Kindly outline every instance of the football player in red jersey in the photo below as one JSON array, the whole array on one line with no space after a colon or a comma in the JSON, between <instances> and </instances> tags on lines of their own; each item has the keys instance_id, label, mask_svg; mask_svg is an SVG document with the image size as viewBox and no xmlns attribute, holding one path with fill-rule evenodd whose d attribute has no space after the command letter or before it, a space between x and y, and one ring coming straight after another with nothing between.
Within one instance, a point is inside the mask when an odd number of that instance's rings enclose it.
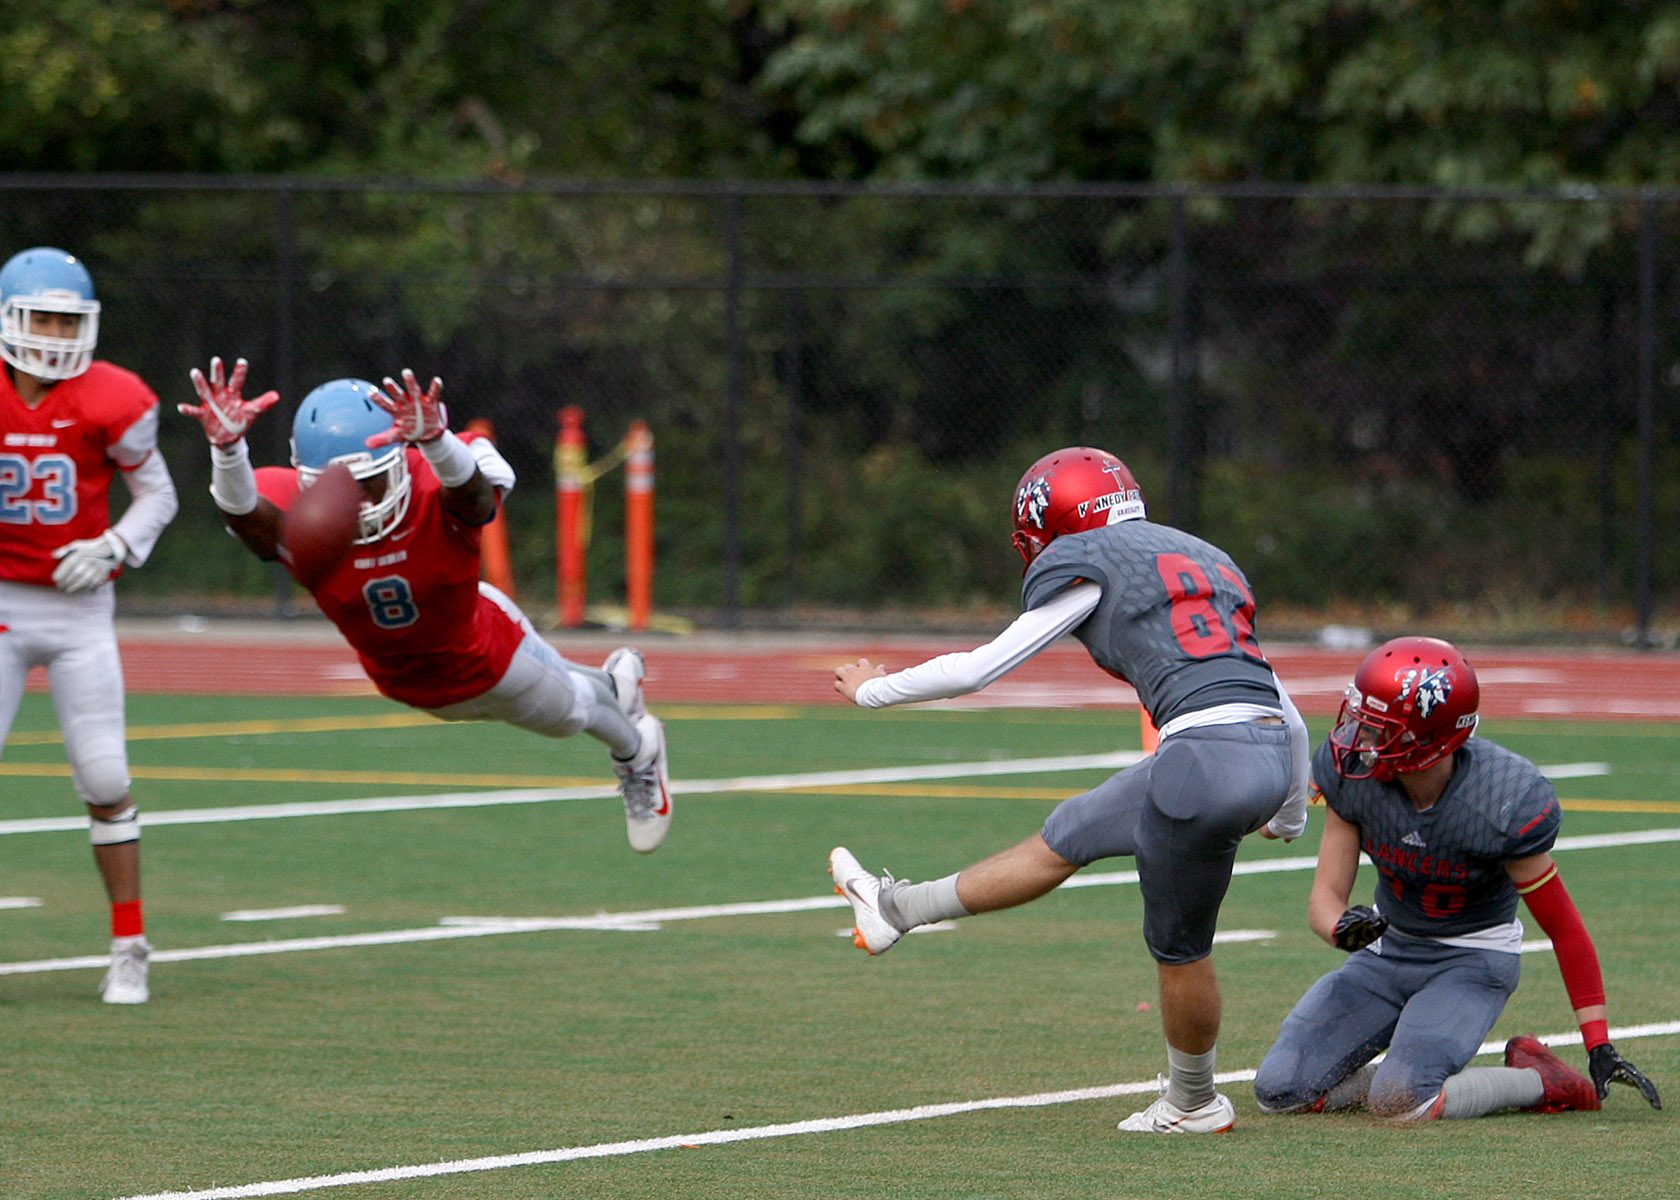
<instances>
[{"instance_id":1,"label":"football player in red jersey","mask_svg":"<svg viewBox=\"0 0 1680 1200\"><path fill-rule=\"evenodd\" d=\"M45 668L77 793L88 808L93 852L111 905L112 961L100 988L107 1003L136 1004L147 1001L149 955L141 909L138 811L130 797L121 667L114 627L114 577L125 567L142 566L178 506L173 482L157 446L158 398L136 374L95 358L100 307L86 266L63 250L38 246L15 254L0 271L0 503L0 748L16 715L27 674L37 664ZM109 489L119 475L132 496L120 519L111 520Z\"/></svg>"},{"instance_id":2,"label":"football player in red jersey","mask_svg":"<svg viewBox=\"0 0 1680 1200\"><path fill-rule=\"evenodd\" d=\"M1168 1068L1161 1097L1118 1124L1121 1132L1219 1134L1234 1126L1234 1105L1214 1083L1222 1002L1211 955L1216 923L1240 842L1248 833L1293 840L1306 823L1308 731L1254 637L1255 604L1244 575L1224 551L1188 533L1146 520L1143 494L1123 461L1100 449L1072 446L1046 455L1028 469L1015 491L1014 544L1026 563L1021 614L999 637L972 651L944 655L891 674L863 659L836 669L835 688L855 703L870 708L963 695L979 690L1071 632L1101 669L1132 684L1161 735L1157 752L1055 808L1036 834L952 875L917 883L871 875L844 846L830 853L830 874L854 911L856 943L873 955L883 953L916 926L1020 905L1047 894L1093 861L1116 856L1135 857L1143 899L1145 945L1156 962Z\"/></svg>"},{"instance_id":3,"label":"football player in red jersey","mask_svg":"<svg viewBox=\"0 0 1680 1200\"><path fill-rule=\"evenodd\" d=\"M279 399L275 391L247 400L242 395L248 367L242 358L228 375L220 358L190 376L201 403L178 408L201 423L212 448L212 497L230 528L259 559L287 561L282 541L283 516L296 498L331 464L343 464L362 485L359 532L350 553L323 577L301 581L356 652L365 671L383 695L446 720L499 720L554 738L586 732L608 745L624 799L629 843L640 853L657 849L668 831L672 813L663 725L644 707L642 655L633 647L618 648L599 669L566 661L543 639L509 597L480 579L480 533L515 480L512 469L487 438L450 432L437 378L423 391L411 370L381 387L359 378L325 382L306 395L293 420L293 467L252 469L244 433L254 419Z\"/></svg>"},{"instance_id":4,"label":"football player in red jersey","mask_svg":"<svg viewBox=\"0 0 1680 1200\"><path fill-rule=\"evenodd\" d=\"M1350 957L1340 968L1318 980L1289 1014L1257 1073L1254 1092L1262 1108L1279 1113L1360 1108L1394 1121L1476 1117L1509 1108L1548 1112L1598 1109L1612 1081L1634 1086L1655 1107L1662 1107L1656 1086L1617 1052L1609 1040L1605 991L1596 950L1550 854L1562 817L1552 785L1529 760L1473 734L1478 719L1479 685L1469 661L1449 642L1405 636L1381 645L1363 660L1349 688L1334 729L1313 757L1312 774L1329 807L1307 914L1313 931ZM1468 1066L1518 983L1523 929L1515 913L1520 896L1553 945L1586 1050L1590 1079L1562 1063L1539 1039L1524 1035L1507 1041L1504 1067ZM1362 851L1377 865L1376 905L1348 906ZM1381 1065L1366 1065L1386 1049Z\"/></svg>"}]
</instances>

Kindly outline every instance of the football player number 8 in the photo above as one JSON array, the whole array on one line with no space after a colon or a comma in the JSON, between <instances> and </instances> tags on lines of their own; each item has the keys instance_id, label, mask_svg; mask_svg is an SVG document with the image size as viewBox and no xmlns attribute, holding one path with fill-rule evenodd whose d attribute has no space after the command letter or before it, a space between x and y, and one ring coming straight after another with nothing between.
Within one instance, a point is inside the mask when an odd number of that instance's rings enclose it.
<instances>
[{"instance_id":1,"label":"football player number 8","mask_svg":"<svg viewBox=\"0 0 1680 1200\"><path fill-rule=\"evenodd\" d=\"M1177 640L1186 653L1196 658L1208 658L1230 653L1234 645L1239 646L1244 654L1259 661L1266 661L1253 636L1254 601L1241 577L1221 563L1216 567L1226 582L1236 589L1243 602L1232 610L1227 621L1214 606L1214 590L1203 567L1185 555L1168 553L1157 556L1157 569L1171 603L1171 625Z\"/></svg>"},{"instance_id":2,"label":"football player number 8","mask_svg":"<svg viewBox=\"0 0 1680 1200\"><path fill-rule=\"evenodd\" d=\"M371 580L364 585L363 592L373 622L382 629L404 628L415 623L419 616L408 581L399 575Z\"/></svg>"}]
</instances>

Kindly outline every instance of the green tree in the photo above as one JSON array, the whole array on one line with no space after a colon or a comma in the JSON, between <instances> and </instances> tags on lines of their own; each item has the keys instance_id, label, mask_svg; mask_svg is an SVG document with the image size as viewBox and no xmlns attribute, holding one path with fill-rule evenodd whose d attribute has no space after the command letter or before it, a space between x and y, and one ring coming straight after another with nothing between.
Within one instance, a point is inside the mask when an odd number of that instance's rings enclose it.
<instances>
[{"instance_id":1,"label":"green tree","mask_svg":"<svg viewBox=\"0 0 1680 1200\"><path fill-rule=\"evenodd\" d=\"M766 65L764 83L789 93L802 117L796 135L805 142L848 148L855 173L900 178L944 178L1411 183L1456 186L1679 183L1680 10L1661 2L1589 3L1530 0L1475 4L1435 0L1153 0L1145 5L1096 0L765 0L767 16L792 32Z\"/></svg>"},{"instance_id":2,"label":"green tree","mask_svg":"<svg viewBox=\"0 0 1680 1200\"><path fill-rule=\"evenodd\" d=\"M284 4L229 0L11 0L0 15L0 155L11 170L292 171L439 178L517 178L528 172L620 178L718 173L757 174L778 161L778 149L763 131L774 125L771 101L750 86L770 42L748 11L735 15L702 1L576 0L560 5L530 0L304 0Z\"/></svg>"}]
</instances>

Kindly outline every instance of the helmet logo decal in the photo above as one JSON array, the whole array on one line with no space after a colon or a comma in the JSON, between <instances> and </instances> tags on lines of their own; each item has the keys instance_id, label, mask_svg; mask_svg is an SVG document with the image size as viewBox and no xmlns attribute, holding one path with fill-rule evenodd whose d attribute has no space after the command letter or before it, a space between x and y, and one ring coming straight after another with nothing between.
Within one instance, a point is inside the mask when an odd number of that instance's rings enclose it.
<instances>
[{"instance_id":1,"label":"helmet logo decal","mask_svg":"<svg viewBox=\"0 0 1680 1200\"><path fill-rule=\"evenodd\" d=\"M1039 476L1022 484L1017 493L1016 500L1017 519L1019 523L1029 524L1040 529L1044 529L1044 519L1050 503L1050 489L1046 477Z\"/></svg>"},{"instance_id":2,"label":"helmet logo decal","mask_svg":"<svg viewBox=\"0 0 1680 1200\"><path fill-rule=\"evenodd\" d=\"M1107 525L1145 515L1141 490L1134 486L1130 486L1124 467L1117 460L1098 465L1100 470L1111 477L1116 490L1106 494L1081 501L1077 506L1077 515L1082 521L1090 514L1108 512Z\"/></svg>"},{"instance_id":3,"label":"helmet logo decal","mask_svg":"<svg viewBox=\"0 0 1680 1200\"><path fill-rule=\"evenodd\" d=\"M1141 512L1133 513L1128 510L1134 507L1140 511L1143 503L1140 490L1134 488L1121 490L1080 502L1077 506L1077 513L1080 519L1084 519L1089 513L1111 512L1109 523L1125 519L1131 515L1141 515Z\"/></svg>"},{"instance_id":4,"label":"helmet logo decal","mask_svg":"<svg viewBox=\"0 0 1680 1200\"><path fill-rule=\"evenodd\" d=\"M1413 668L1405 672L1400 678L1401 687L1399 699L1404 701L1415 685L1416 695L1415 702L1420 716L1427 721L1435 709L1448 701L1452 691L1452 683L1449 672L1450 668L1444 666L1434 671L1429 671Z\"/></svg>"}]
</instances>

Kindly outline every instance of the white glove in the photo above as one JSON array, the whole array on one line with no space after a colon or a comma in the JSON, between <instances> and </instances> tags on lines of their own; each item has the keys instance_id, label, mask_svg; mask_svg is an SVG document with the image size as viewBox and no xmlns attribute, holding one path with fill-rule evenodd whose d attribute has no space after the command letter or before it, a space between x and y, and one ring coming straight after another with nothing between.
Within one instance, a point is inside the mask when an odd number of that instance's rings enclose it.
<instances>
[{"instance_id":1,"label":"white glove","mask_svg":"<svg viewBox=\"0 0 1680 1200\"><path fill-rule=\"evenodd\" d=\"M188 374L200 401L199 405L177 404L178 411L199 421L212 446L225 448L240 440L255 418L279 400L279 393L273 390L250 400L243 399L242 392L248 369L247 359L238 358L231 376L226 376L223 361L219 356L211 359L209 379L195 367Z\"/></svg>"},{"instance_id":2,"label":"white glove","mask_svg":"<svg viewBox=\"0 0 1680 1200\"><path fill-rule=\"evenodd\" d=\"M434 376L426 392L422 392L412 369L403 369L401 384L388 377L384 381L384 392L374 392L370 398L394 418L392 428L366 438L368 448L375 449L399 440L416 444L431 442L441 436L448 428L447 412L441 398L442 380Z\"/></svg>"},{"instance_id":3,"label":"white glove","mask_svg":"<svg viewBox=\"0 0 1680 1200\"><path fill-rule=\"evenodd\" d=\"M122 564L128 548L114 531L108 529L96 538L71 541L53 551L53 558L60 560L52 576L55 585L66 594L76 594L92 590L112 578Z\"/></svg>"}]
</instances>

